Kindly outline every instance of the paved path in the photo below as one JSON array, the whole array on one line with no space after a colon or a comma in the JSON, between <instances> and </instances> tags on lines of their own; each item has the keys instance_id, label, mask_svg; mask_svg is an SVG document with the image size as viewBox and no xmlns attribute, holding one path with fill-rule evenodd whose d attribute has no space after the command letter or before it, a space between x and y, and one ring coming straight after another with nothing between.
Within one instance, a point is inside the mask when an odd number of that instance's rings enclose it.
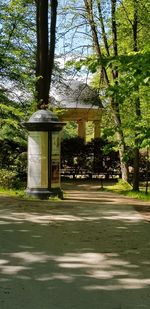
<instances>
[{"instance_id":1,"label":"paved path","mask_svg":"<svg viewBox=\"0 0 150 309\"><path fill-rule=\"evenodd\" d=\"M18 199L0 197L0 309L146 309L150 309L150 224L138 213L133 209L137 202L109 193L99 192L99 186L91 186L80 184L79 186L71 185L66 187L66 200L57 202L22 201Z\"/></svg>"}]
</instances>

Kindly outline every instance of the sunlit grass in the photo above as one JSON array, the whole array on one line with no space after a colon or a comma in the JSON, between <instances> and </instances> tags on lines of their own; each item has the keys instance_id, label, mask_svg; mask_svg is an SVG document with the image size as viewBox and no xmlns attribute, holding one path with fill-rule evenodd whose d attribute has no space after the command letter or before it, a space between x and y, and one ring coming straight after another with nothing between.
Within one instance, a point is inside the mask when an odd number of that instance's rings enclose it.
<instances>
[{"instance_id":1,"label":"sunlit grass","mask_svg":"<svg viewBox=\"0 0 150 309\"><path fill-rule=\"evenodd\" d=\"M135 192L132 190L132 186L128 183L122 180L119 180L116 184L112 185L110 185L104 186L104 189L110 191L115 192L121 194L125 196L129 196L129 197L143 200L150 201L150 192L145 193L145 188L143 187L141 187L139 192Z\"/></svg>"},{"instance_id":2,"label":"sunlit grass","mask_svg":"<svg viewBox=\"0 0 150 309\"><path fill-rule=\"evenodd\" d=\"M0 195L3 196L12 196L21 197L21 198L25 197L25 193L23 189L22 190L12 189L4 188L0 187Z\"/></svg>"},{"instance_id":3,"label":"sunlit grass","mask_svg":"<svg viewBox=\"0 0 150 309\"><path fill-rule=\"evenodd\" d=\"M25 189L21 189L19 190L15 189L11 189L0 187L0 196L15 197L16 197L29 200L40 200L36 197L32 196L28 196L25 191ZM48 200L51 201L55 202L60 201L62 200L57 196L50 196Z\"/></svg>"},{"instance_id":4,"label":"sunlit grass","mask_svg":"<svg viewBox=\"0 0 150 309\"><path fill-rule=\"evenodd\" d=\"M144 186L141 186L140 191L141 192L134 192L131 185L121 180L118 181L118 182L112 185L106 185L104 184L102 189L101 190L109 191L133 198L139 199L141 200L150 201L150 192L149 192L146 194ZM8 189L0 187L0 196L6 196L11 197L11 196L20 198L25 199L35 199L35 197L30 197L26 195L25 190L26 189L19 189L21 190L15 189ZM56 202L62 200L57 196L51 196L50 198L49 196L49 201L53 201Z\"/></svg>"}]
</instances>

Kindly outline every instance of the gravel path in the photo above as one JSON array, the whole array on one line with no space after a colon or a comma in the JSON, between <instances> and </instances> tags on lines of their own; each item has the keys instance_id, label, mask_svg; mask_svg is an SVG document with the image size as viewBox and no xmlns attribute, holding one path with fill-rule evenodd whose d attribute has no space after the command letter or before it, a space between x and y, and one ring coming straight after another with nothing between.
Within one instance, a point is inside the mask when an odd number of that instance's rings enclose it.
<instances>
[{"instance_id":1,"label":"gravel path","mask_svg":"<svg viewBox=\"0 0 150 309\"><path fill-rule=\"evenodd\" d=\"M82 184L68 184L64 186L66 192L65 200L53 202L29 201L23 201L16 198L0 197L0 309L141 309L150 308L150 225L147 219L134 209L138 207L149 207L149 203L139 202L110 193L99 191L99 184Z\"/></svg>"}]
</instances>

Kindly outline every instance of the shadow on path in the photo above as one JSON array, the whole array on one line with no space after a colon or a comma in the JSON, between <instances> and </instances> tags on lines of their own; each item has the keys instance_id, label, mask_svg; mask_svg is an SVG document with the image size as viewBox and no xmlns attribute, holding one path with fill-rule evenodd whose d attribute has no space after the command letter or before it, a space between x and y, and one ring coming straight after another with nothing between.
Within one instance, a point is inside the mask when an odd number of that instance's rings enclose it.
<instances>
[{"instance_id":1,"label":"shadow on path","mask_svg":"<svg viewBox=\"0 0 150 309\"><path fill-rule=\"evenodd\" d=\"M79 190L75 187L66 191L66 200L58 202L24 201L13 198L0 197L0 309L106 309L123 309L150 308L150 224L145 221L140 214L135 212L130 200L111 194L100 192L95 188L83 188Z\"/></svg>"}]
</instances>

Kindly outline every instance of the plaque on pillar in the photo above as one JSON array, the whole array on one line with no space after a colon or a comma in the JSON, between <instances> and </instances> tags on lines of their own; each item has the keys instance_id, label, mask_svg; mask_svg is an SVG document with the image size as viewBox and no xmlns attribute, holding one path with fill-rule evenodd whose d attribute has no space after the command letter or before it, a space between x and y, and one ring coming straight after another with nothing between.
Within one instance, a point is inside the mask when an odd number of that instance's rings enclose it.
<instances>
[{"instance_id":1,"label":"plaque on pillar","mask_svg":"<svg viewBox=\"0 0 150 309\"><path fill-rule=\"evenodd\" d=\"M51 166L51 171L52 175L51 180L51 188L59 188L60 186L60 133L58 132L53 132L52 135L52 149Z\"/></svg>"},{"instance_id":2,"label":"plaque on pillar","mask_svg":"<svg viewBox=\"0 0 150 309\"><path fill-rule=\"evenodd\" d=\"M48 163L48 132L30 132L28 139L28 187L39 188L44 188L48 186L48 177L47 173Z\"/></svg>"}]
</instances>

